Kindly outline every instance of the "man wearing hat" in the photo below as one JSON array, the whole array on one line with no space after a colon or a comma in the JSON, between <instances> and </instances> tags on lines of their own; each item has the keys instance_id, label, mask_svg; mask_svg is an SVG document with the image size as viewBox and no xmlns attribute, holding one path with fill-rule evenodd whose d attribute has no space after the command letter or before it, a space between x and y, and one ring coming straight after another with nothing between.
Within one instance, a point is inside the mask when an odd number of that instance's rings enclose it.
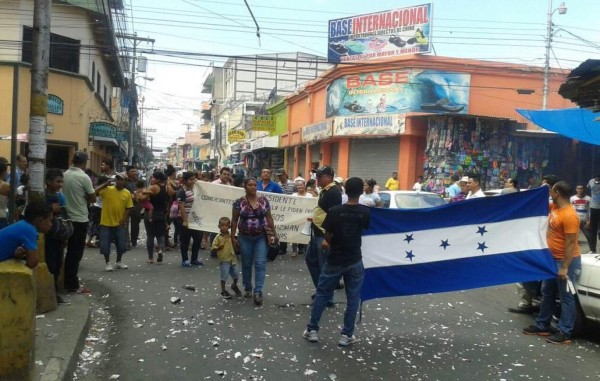
<instances>
[{"instance_id":1,"label":"man wearing hat","mask_svg":"<svg viewBox=\"0 0 600 381\"><path fill-rule=\"evenodd\" d=\"M83 256L85 246L88 224L88 204L96 202L96 195L90 177L84 172L87 166L88 156L86 152L82 151L75 151L72 162L74 164L64 174L64 184L62 190L66 199L66 208L70 216L74 229L73 235L69 238L65 260L64 287L68 292L89 293L90 290L80 285L78 275L79 264Z\"/></svg>"},{"instance_id":2,"label":"man wearing hat","mask_svg":"<svg viewBox=\"0 0 600 381\"><path fill-rule=\"evenodd\" d=\"M340 190L336 185L334 181L334 172L332 167L328 166L324 166L316 170L317 183L322 189L318 196L318 203L314 210L311 231L311 237L305 258L306 263L316 290L322 269L329 251L329 245L325 239L324 230L322 226L324 220L331 208L342 204L342 194ZM328 305L333 306L333 300L329 300Z\"/></svg>"},{"instance_id":3,"label":"man wearing hat","mask_svg":"<svg viewBox=\"0 0 600 381\"><path fill-rule=\"evenodd\" d=\"M112 271L115 269L126 269L129 267L121 262L122 256L126 251L126 226L133 203L131 193L124 187L128 176L125 172L115 174L114 179L110 179L106 182L95 189L96 195L102 197L103 203L100 225L100 253L105 256L106 264L105 271ZM110 262L110 256L111 246L114 241L117 251L117 260L114 267Z\"/></svg>"},{"instance_id":4,"label":"man wearing hat","mask_svg":"<svg viewBox=\"0 0 600 381\"><path fill-rule=\"evenodd\" d=\"M454 202L461 201L465 200L468 194L468 188L467 184L469 179L468 176L462 176L464 177L460 178L459 183L460 192L455 195L457 196L452 197L450 201L450 202Z\"/></svg>"}]
</instances>

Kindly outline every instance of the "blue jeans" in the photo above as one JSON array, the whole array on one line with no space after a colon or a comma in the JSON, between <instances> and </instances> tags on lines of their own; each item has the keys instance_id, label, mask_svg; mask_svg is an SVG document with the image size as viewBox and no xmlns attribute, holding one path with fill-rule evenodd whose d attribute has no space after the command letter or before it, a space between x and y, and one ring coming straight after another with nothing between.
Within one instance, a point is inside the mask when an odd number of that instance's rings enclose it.
<instances>
[{"instance_id":1,"label":"blue jeans","mask_svg":"<svg viewBox=\"0 0 600 381\"><path fill-rule=\"evenodd\" d=\"M315 288L318 286L320 276L323 268L326 262L326 258L328 254L329 250L322 250L322 244L325 239L324 237L318 236L312 234L307 249L305 260Z\"/></svg>"},{"instance_id":2,"label":"blue jeans","mask_svg":"<svg viewBox=\"0 0 600 381\"><path fill-rule=\"evenodd\" d=\"M557 328L566 336L571 337L574 325L576 304L575 296L565 289L567 282L556 277L542 281L542 301L540 307L540 312L536 320L536 326L541 330L549 330L554 310L555 298L557 292L559 293L561 308L561 313ZM571 262L568 269L568 278L575 284L581 272L581 257L574 257ZM562 261L555 260L557 271L561 266Z\"/></svg>"},{"instance_id":3,"label":"blue jeans","mask_svg":"<svg viewBox=\"0 0 600 381\"><path fill-rule=\"evenodd\" d=\"M356 315L358 311L360 303L360 294L364 278L364 267L362 261L348 266L339 266L331 265L326 263L320 276L317 288L316 296L313 304L310 322L307 326L308 330L315 331L319 331L319 322L328 301L332 299L335 289L339 282L340 278L344 279L347 304L344 316L344 324L341 333L348 336L352 336L354 331Z\"/></svg>"},{"instance_id":4,"label":"blue jeans","mask_svg":"<svg viewBox=\"0 0 600 381\"><path fill-rule=\"evenodd\" d=\"M237 281L239 277L236 264L232 264L232 262L228 261L230 262L221 262L219 266L220 266L221 281L227 282L229 275L233 280Z\"/></svg>"},{"instance_id":5,"label":"blue jeans","mask_svg":"<svg viewBox=\"0 0 600 381\"><path fill-rule=\"evenodd\" d=\"M121 261L122 256L126 250L126 245L125 228L122 226L111 227L100 225L100 253L104 255L106 262L109 262L110 256L110 252L112 243L114 242L117 250L117 262Z\"/></svg>"},{"instance_id":6,"label":"blue jeans","mask_svg":"<svg viewBox=\"0 0 600 381\"><path fill-rule=\"evenodd\" d=\"M252 266L254 263L255 275L255 282L254 293L262 295L262 291L264 284L266 270L267 254L268 249L265 236L262 234L256 236L244 235L239 235L238 238L242 259L242 275L245 291L250 291L253 289L252 284Z\"/></svg>"}]
</instances>

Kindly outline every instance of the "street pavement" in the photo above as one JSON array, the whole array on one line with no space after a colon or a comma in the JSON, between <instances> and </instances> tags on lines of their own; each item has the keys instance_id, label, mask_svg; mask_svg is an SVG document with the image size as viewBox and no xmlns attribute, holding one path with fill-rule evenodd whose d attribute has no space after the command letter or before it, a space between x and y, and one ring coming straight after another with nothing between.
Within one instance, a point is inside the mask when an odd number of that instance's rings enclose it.
<instances>
[{"instance_id":1,"label":"street pavement","mask_svg":"<svg viewBox=\"0 0 600 381\"><path fill-rule=\"evenodd\" d=\"M362 341L347 348L338 347L339 332L345 306L344 290L336 291L336 306L324 313L318 343L308 343L301 336L309 317L312 289L303 256L292 258L289 254L268 264L264 306L255 308L251 299L239 298L224 301L220 296L218 263L203 250L200 257L206 264L201 268L182 268L178 251L167 251L164 264L146 265L145 245L141 244L124 256L130 269L104 273L104 261L96 249L87 249L79 272L86 285L95 291L91 297L76 295L72 299L89 303L92 323L84 347L72 378L60 378L90 381L115 379L122 380L447 380L600 379L600 369L597 365L600 352L600 337L593 326L586 335L565 346L548 344L541 338L522 335L520 330L533 322L532 316L507 313L507 308L517 304L516 288L512 285L450 293L381 299L366 302L362 309L362 320L355 332ZM69 305L47 315L37 323L56 322L55 314L73 307ZM84 312L66 318L84 320ZM61 330L53 345L60 345L63 335ZM49 362L36 356L40 368ZM185 285L195 285L196 291L184 289ZM181 298L181 303L173 304L171 298Z\"/></svg>"}]
</instances>

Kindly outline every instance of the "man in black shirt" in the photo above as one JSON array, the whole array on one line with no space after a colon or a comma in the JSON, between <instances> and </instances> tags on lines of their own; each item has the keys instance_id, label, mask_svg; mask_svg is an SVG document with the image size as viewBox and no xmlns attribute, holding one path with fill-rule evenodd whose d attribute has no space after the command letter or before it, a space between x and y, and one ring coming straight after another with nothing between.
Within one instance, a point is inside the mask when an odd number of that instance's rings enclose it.
<instances>
[{"instance_id":1,"label":"man in black shirt","mask_svg":"<svg viewBox=\"0 0 600 381\"><path fill-rule=\"evenodd\" d=\"M358 203L359 198L363 191L364 182L359 178L354 177L347 180L346 185L347 203L331 208L322 225L325 231L325 238L330 247L330 252L319 278L316 295L311 314L311 318L302 336L311 342L318 342L319 321L328 302L333 298L333 294L340 278L344 278L347 303L341 335L338 345L347 346L358 341L354 334L355 319L360 303L360 294L364 278L364 270L361 251L363 229L368 229L370 220L370 212L368 208Z\"/></svg>"},{"instance_id":2,"label":"man in black shirt","mask_svg":"<svg viewBox=\"0 0 600 381\"><path fill-rule=\"evenodd\" d=\"M318 184L322 189L318 196L318 203L314 210L311 233L311 237L305 257L305 260L315 288L317 287L322 269L325 263L325 260L329 252L329 245L325 238L325 229L321 226L330 209L335 206L341 205L342 201L342 196L341 192L334 182L334 170L329 166L323 166L317 170L316 174ZM333 294L328 302L328 306L333 306Z\"/></svg>"}]
</instances>

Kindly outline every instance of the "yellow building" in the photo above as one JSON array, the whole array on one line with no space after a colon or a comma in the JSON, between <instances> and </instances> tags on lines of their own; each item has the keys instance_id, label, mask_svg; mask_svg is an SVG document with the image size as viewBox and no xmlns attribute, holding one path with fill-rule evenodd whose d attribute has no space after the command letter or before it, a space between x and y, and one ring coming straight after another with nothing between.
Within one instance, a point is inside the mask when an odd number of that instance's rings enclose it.
<instances>
[{"instance_id":1,"label":"yellow building","mask_svg":"<svg viewBox=\"0 0 600 381\"><path fill-rule=\"evenodd\" d=\"M48 82L47 153L46 167L67 169L74 150L86 150L90 156L89 168L97 172L103 159L121 161L126 157L127 142L121 141L128 135L128 110L121 108L121 88L125 87L122 63L117 56L118 47L109 13L105 13L102 3L107 7L119 7L119 1L95 1L93 6L81 1L66 1L52 4L50 67ZM0 156L10 158L10 144L13 128L17 131L17 153L27 155L30 106L33 6L33 0L6 1L0 14L0 40L8 41L0 44L0 103L3 107L0 117Z\"/></svg>"}]
</instances>

